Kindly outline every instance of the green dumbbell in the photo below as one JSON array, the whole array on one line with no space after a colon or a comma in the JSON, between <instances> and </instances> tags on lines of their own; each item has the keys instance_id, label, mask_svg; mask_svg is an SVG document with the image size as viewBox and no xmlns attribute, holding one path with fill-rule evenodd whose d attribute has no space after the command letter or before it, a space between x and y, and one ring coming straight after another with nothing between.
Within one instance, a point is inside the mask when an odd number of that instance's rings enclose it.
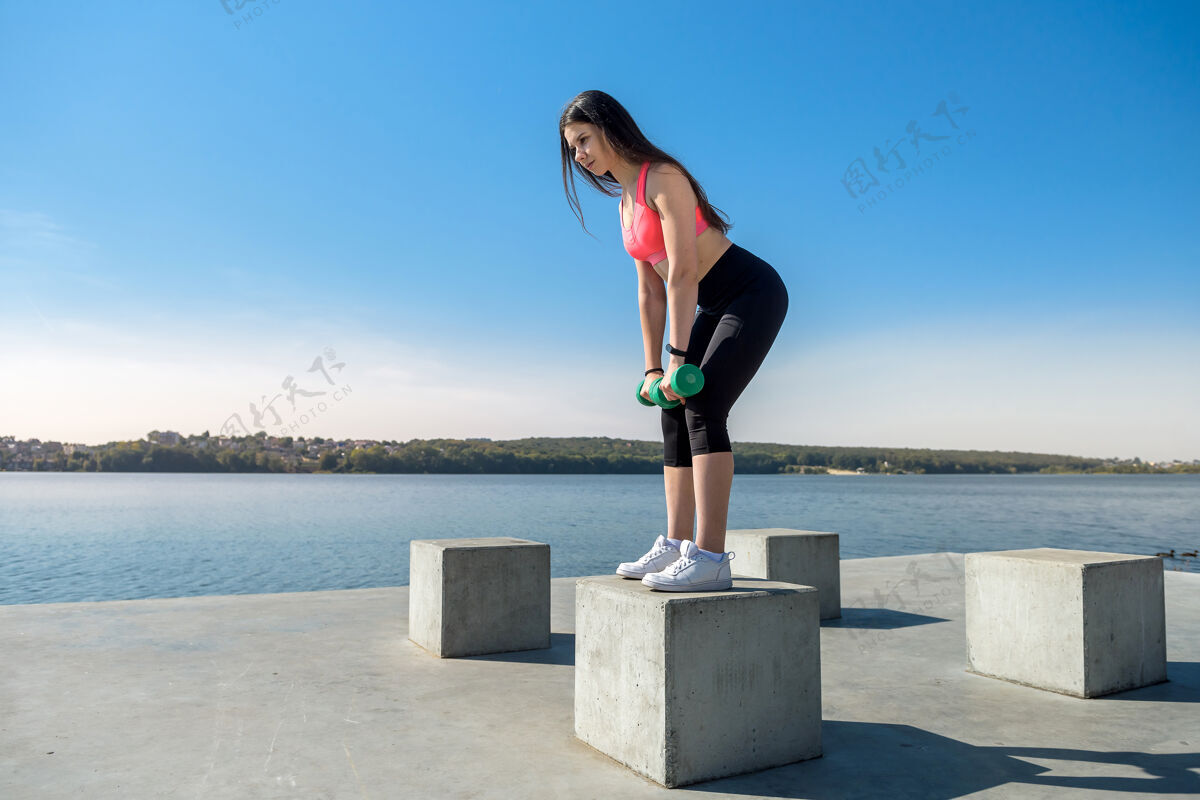
<instances>
[{"instance_id":1,"label":"green dumbbell","mask_svg":"<svg viewBox=\"0 0 1200 800\"><path fill-rule=\"evenodd\" d=\"M673 392L681 397L690 397L698 393L704 386L704 377L702 372L696 365L684 364L673 373L670 385ZM681 402L677 400L668 400L661 391L662 376L653 379L648 392L652 400L648 400L641 394L646 378L638 384L636 397L640 403L647 406L657 405L665 409L676 408Z\"/></svg>"}]
</instances>

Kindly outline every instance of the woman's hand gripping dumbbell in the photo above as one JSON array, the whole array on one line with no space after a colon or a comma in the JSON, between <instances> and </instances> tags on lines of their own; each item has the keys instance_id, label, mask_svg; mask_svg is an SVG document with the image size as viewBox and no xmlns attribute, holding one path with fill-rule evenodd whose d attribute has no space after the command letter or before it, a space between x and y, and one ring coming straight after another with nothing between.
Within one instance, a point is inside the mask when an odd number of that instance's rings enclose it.
<instances>
[{"instance_id":1,"label":"woman's hand gripping dumbbell","mask_svg":"<svg viewBox=\"0 0 1200 800\"><path fill-rule=\"evenodd\" d=\"M702 372L697 366L685 363L672 372L669 389L675 394L683 398L691 397L703 389L704 377ZM665 409L675 408L682 403L678 400L668 399L663 392L662 376L655 376L652 380L648 375L638 386L636 396L639 403L646 406L657 405Z\"/></svg>"}]
</instances>

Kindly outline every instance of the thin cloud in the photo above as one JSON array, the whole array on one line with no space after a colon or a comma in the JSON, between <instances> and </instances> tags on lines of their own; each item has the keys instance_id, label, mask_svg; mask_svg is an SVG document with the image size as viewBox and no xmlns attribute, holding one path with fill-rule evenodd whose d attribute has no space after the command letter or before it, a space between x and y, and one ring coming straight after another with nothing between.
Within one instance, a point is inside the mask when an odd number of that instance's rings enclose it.
<instances>
[{"instance_id":1,"label":"thin cloud","mask_svg":"<svg viewBox=\"0 0 1200 800\"><path fill-rule=\"evenodd\" d=\"M21 279L26 286L34 286L34 278L47 285L81 283L99 289L115 290L119 286L103 275L88 269L100 249L97 244L72 233L45 213L7 209L0 209L0 278ZM38 314L44 319L46 315L39 309ZM28 298L31 304L38 307L32 298Z\"/></svg>"}]
</instances>

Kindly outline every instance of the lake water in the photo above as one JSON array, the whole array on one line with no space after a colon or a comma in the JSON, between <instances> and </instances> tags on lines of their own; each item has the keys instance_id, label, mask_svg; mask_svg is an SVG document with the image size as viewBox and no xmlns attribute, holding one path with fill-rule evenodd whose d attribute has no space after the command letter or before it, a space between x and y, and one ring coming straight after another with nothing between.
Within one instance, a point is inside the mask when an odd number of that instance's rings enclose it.
<instances>
[{"instance_id":1,"label":"lake water","mask_svg":"<svg viewBox=\"0 0 1200 800\"><path fill-rule=\"evenodd\" d=\"M511 536L550 544L552 578L611 573L619 561L637 559L666 527L662 475L257 475L102 473L0 473L0 604L34 603L339 589L407 585L409 544L412 539ZM902 476L734 475L728 528L776 527L838 532L842 558L1046 547L1059 547L1141 554L1195 550L1200 543L1200 475L906 475ZM1197 559L1167 559L1165 568L1198 571Z\"/></svg>"}]
</instances>

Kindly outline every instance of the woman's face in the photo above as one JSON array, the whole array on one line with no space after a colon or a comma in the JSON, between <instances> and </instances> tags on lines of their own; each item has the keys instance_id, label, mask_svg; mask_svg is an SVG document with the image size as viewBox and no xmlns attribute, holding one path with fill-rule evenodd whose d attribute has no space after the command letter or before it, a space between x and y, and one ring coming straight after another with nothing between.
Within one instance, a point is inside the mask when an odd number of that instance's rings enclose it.
<instances>
[{"instance_id":1,"label":"woman's face","mask_svg":"<svg viewBox=\"0 0 1200 800\"><path fill-rule=\"evenodd\" d=\"M597 175L602 175L608 172L614 155L613 151L604 138L602 131L592 123L570 123L564 127L564 136L568 145L573 151L573 158L585 168Z\"/></svg>"}]
</instances>

